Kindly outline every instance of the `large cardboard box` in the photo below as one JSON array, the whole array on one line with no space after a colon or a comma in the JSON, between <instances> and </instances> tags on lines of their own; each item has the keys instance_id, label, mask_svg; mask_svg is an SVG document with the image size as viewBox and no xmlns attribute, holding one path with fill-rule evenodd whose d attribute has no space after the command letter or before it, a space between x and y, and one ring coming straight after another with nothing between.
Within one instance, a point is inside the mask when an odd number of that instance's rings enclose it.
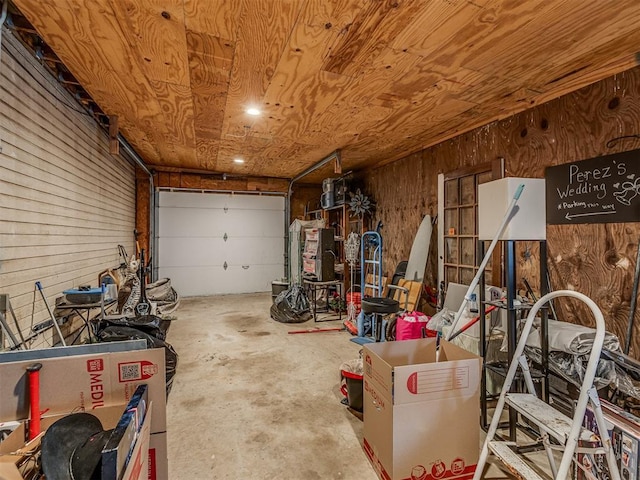
<instances>
[{"instance_id":1,"label":"large cardboard box","mask_svg":"<svg viewBox=\"0 0 640 480\"><path fill-rule=\"evenodd\" d=\"M438 362L436 362L436 340L431 338L398 342L387 342L364 345L364 449L380 480L417 480L448 479L465 480L473 477L479 454L479 398L481 363L479 357L446 341L441 341Z\"/></svg>"},{"instance_id":2,"label":"large cardboard box","mask_svg":"<svg viewBox=\"0 0 640 480\"><path fill-rule=\"evenodd\" d=\"M48 415L65 414L71 411L86 411L92 413L102 408L115 405L126 405L139 384L147 384L149 399L154 405L150 418L150 434L166 433L166 397L164 348L116 352L107 352L66 357L0 363L0 421L25 420L29 417L26 368L36 362L42 363L43 367L40 371L40 407ZM166 456L154 456L156 464L152 466L158 480L168 479L168 466Z\"/></svg>"},{"instance_id":3,"label":"large cardboard box","mask_svg":"<svg viewBox=\"0 0 640 480\"><path fill-rule=\"evenodd\" d=\"M145 461L149 456L150 427L151 421L152 403L150 403L147 410L148 415L145 415L136 435L126 468L121 475L121 480L146 480L150 478L149 469L149 462ZM0 445L0 480L24 480L16 464L22 457L13 453L20 450L30 451L38 446L42 437L35 438L28 448L24 448L24 440L26 433L26 424L22 423L18 428L11 433ZM106 430L114 428L123 415L125 405L116 405L98 409L92 412L101 422ZM41 425L43 431L59 420L68 414L57 414L42 418Z\"/></svg>"}]
</instances>

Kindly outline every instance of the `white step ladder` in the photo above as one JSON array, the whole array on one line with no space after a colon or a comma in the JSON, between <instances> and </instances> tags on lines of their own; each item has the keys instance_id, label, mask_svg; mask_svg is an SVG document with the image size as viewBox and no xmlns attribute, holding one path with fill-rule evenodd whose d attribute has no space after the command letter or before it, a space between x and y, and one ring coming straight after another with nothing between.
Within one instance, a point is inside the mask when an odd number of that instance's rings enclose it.
<instances>
[{"instance_id":1,"label":"white step ladder","mask_svg":"<svg viewBox=\"0 0 640 480\"><path fill-rule=\"evenodd\" d=\"M605 334L604 318L599 308L589 297L575 291L561 290L546 294L534 304L527 318L505 380L480 456L473 480L481 480L489 454L494 454L518 479L529 480L541 480L545 478L532 468L517 452L515 443L494 440L502 412L506 405L514 408L521 416L526 418L538 427L553 475L553 480L564 480L568 478L575 453L578 447L578 440L591 440L594 434L582 427L588 402L593 410L598 428L601 446L597 449L579 449L582 451L606 455L611 480L621 480L614 453L606 426L597 392L593 384ZM554 298L563 296L573 297L583 301L592 310L596 324L596 333L573 418L567 417L537 397L524 350L535 316L541 307ZM529 393L509 393L518 368L522 369L522 374ZM558 468L553 455L553 450L563 449L562 459ZM552 443L551 439L555 440L559 445Z\"/></svg>"}]
</instances>

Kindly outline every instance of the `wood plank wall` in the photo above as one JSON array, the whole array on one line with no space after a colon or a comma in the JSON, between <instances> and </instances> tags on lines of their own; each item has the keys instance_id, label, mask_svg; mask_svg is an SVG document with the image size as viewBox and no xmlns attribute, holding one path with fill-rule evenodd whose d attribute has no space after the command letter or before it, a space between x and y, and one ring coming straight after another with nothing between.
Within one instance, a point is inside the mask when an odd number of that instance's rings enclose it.
<instances>
[{"instance_id":1,"label":"wood plank wall","mask_svg":"<svg viewBox=\"0 0 640 480\"><path fill-rule=\"evenodd\" d=\"M607 141L618 136L640 134L640 68L635 68L519 114L474 130L385 166L369 171L366 176L367 191L379 205L375 216L384 222L385 270L389 273L399 261L408 257L413 237L424 214L437 213L437 175L463 167L488 162L501 157L505 159L506 176L543 177L545 167L640 148L640 139L619 141L613 148L606 148ZM553 289L571 288L586 294L597 302L604 314L608 330L616 334L624 344L640 227L640 223L597 225L549 226L547 230L549 265ZM530 257L525 249L534 245L521 245L518 257L518 279L525 277L536 286L538 275L538 251L532 247ZM562 300L561 315L563 320L592 326L591 317L577 304ZM631 354L640 359L640 315L636 314ZM436 285L436 250L433 240L427 278L428 285Z\"/></svg>"},{"instance_id":2,"label":"wood plank wall","mask_svg":"<svg viewBox=\"0 0 640 480\"><path fill-rule=\"evenodd\" d=\"M119 265L117 244L122 244L132 253L135 216L135 187L133 166L123 158L110 155L108 136L79 105L6 29L3 33L0 81L0 293L8 293L24 334L28 336L31 325L49 318L44 303L35 290L35 281L41 281L49 302L53 306L63 290L85 284L97 285L99 271ZM48 346L52 340L52 331L48 331L35 340L31 347Z\"/></svg>"},{"instance_id":3,"label":"wood plank wall","mask_svg":"<svg viewBox=\"0 0 640 480\"><path fill-rule=\"evenodd\" d=\"M312 211L320 208L320 200L322 192L322 188L316 185L302 184L294 184L292 192L291 204L290 221L291 222L296 219L305 220L305 211Z\"/></svg>"}]
</instances>

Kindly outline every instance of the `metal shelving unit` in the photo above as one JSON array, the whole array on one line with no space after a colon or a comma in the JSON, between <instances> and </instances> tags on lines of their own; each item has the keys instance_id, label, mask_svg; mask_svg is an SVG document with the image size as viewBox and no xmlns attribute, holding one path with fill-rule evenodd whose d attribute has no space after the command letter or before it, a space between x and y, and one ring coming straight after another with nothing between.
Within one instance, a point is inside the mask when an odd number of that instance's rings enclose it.
<instances>
[{"instance_id":1,"label":"metal shelving unit","mask_svg":"<svg viewBox=\"0 0 640 480\"><path fill-rule=\"evenodd\" d=\"M507 290L505 302L491 302L485 300L485 280L482 274L479 284L479 300L481 305L494 305L507 311L507 325L508 365L512 360L518 340L518 315L523 312L528 312L532 305L519 305L515 303L517 291L516 286L516 240L506 240L504 264ZM483 368L481 378L481 427L486 431L488 427L487 414L489 398L487 392L487 369L506 376L506 370L486 363L487 349L487 341L486 322L480 322L480 339L479 352L483 360ZM549 399L548 364L548 314L545 307L541 312L541 339L542 361L541 370L533 377L540 380L543 400L548 403ZM535 240L539 243L540 251L540 292L541 296L545 295L548 291L546 280L547 276L546 240ZM515 441L518 424L518 414L513 408L509 408L508 436L511 441ZM478 258L484 258L484 241L478 241ZM521 382L515 382L515 389L522 388Z\"/></svg>"}]
</instances>

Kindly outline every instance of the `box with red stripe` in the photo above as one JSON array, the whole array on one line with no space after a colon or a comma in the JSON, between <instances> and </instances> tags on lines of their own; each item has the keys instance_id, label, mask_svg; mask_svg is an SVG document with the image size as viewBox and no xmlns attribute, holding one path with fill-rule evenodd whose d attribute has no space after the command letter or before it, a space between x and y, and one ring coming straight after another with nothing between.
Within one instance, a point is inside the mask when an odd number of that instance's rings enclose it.
<instances>
[{"instance_id":1,"label":"box with red stripe","mask_svg":"<svg viewBox=\"0 0 640 480\"><path fill-rule=\"evenodd\" d=\"M399 342L387 342L366 345L364 349L364 450L380 480L466 480L472 478L479 454L479 396L481 364L480 357L445 341L440 342L440 352L436 362L436 339L429 338Z\"/></svg>"}]
</instances>

